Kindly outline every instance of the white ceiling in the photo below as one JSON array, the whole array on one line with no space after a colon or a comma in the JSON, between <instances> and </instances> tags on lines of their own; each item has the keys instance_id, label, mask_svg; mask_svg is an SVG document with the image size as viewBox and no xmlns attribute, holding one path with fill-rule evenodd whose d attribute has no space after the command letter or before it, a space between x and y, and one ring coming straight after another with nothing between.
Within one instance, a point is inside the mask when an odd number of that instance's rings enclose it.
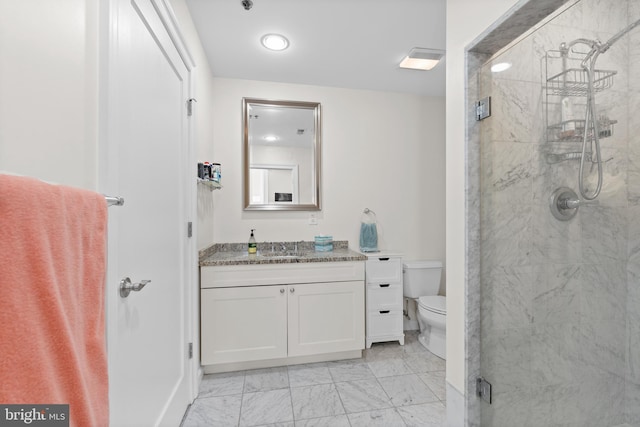
<instances>
[{"instance_id":1,"label":"white ceiling","mask_svg":"<svg viewBox=\"0 0 640 427\"><path fill-rule=\"evenodd\" d=\"M445 96L445 69L443 61L431 71L420 71L401 69L397 66L413 46L445 50L445 20L446 0L253 0L253 7L248 11L243 8L240 0L186 0L214 75L220 77L409 93L431 96ZM291 46L283 52L271 52L261 46L260 39L266 33L281 33L290 40Z\"/></svg>"},{"instance_id":2,"label":"white ceiling","mask_svg":"<svg viewBox=\"0 0 640 427\"><path fill-rule=\"evenodd\" d=\"M249 144L253 145L276 146L287 146L313 148L315 141L315 120L316 114L314 109L297 107L293 108L288 108L269 105L261 105L251 101L247 106L247 113L249 117ZM267 141L268 136L277 137L276 141Z\"/></svg>"}]
</instances>

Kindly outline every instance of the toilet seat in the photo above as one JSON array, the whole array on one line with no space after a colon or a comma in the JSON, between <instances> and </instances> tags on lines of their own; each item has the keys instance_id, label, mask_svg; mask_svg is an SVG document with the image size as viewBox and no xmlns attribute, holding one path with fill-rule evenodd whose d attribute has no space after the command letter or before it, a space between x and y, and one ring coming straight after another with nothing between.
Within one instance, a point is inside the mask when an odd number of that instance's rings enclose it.
<instances>
[{"instance_id":1,"label":"toilet seat","mask_svg":"<svg viewBox=\"0 0 640 427\"><path fill-rule=\"evenodd\" d=\"M446 297L442 296L423 296L418 299L418 303L419 307L434 313L439 314L446 315Z\"/></svg>"}]
</instances>

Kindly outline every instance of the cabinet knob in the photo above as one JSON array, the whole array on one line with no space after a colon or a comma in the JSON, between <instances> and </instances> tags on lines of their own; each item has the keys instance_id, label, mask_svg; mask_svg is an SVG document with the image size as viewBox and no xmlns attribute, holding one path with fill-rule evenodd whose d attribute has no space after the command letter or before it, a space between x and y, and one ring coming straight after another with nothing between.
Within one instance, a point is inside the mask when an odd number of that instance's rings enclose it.
<instances>
[{"instance_id":1,"label":"cabinet knob","mask_svg":"<svg viewBox=\"0 0 640 427\"><path fill-rule=\"evenodd\" d=\"M290 293L294 293L295 292L295 288L291 287L293 288L290 288Z\"/></svg>"},{"instance_id":2,"label":"cabinet knob","mask_svg":"<svg viewBox=\"0 0 640 427\"><path fill-rule=\"evenodd\" d=\"M283 288L282 289L281 287L280 292L282 295L285 291L285 289Z\"/></svg>"}]
</instances>

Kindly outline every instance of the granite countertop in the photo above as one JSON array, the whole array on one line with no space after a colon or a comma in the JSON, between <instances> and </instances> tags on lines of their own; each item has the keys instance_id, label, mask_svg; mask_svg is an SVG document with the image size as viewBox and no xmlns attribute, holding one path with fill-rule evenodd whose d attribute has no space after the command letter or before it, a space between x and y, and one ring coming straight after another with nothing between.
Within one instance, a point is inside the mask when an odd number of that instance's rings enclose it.
<instances>
[{"instance_id":1,"label":"granite countertop","mask_svg":"<svg viewBox=\"0 0 640 427\"><path fill-rule=\"evenodd\" d=\"M258 242L257 247L257 254L247 254L247 243L233 243L215 244L199 252L199 266L208 266L241 265L260 264L279 264L324 262L367 261L367 256L348 248L348 241L333 241L333 251L323 252L316 252L314 242L298 241L300 242ZM286 251L281 251L282 245L286 246ZM297 253L293 250L297 246ZM276 255L290 255L285 257Z\"/></svg>"}]
</instances>

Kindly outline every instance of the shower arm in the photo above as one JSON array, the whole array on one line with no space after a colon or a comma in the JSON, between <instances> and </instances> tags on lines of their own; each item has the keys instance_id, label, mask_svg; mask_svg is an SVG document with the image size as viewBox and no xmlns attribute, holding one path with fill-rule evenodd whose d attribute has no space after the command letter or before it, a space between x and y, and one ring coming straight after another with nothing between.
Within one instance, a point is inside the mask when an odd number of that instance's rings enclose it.
<instances>
[{"instance_id":1,"label":"shower arm","mask_svg":"<svg viewBox=\"0 0 640 427\"><path fill-rule=\"evenodd\" d=\"M612 37L605 43L599 47L600 53L604 53L607 50L616 42L626 34L633 29L639 25L640 25L640 19L639 19L622 30Z\"/></svg>"},{"instance_id":2,"label":"shower arm","mask_svg":"<svg viewBox=\"0 0 640 427\"><path fill-rule=\"evenodd\" d=\"M639 25L640 25L640 19L639 19L626 27L604 43L597 40L583 38L579 38L567 43L562 43L559 50L565 55L577 44L585 44L592 50L587 55L585 61L594 54L596 49L600 53L604 53L616 42L630 31Z\"/></svg>"}]
</instances>

